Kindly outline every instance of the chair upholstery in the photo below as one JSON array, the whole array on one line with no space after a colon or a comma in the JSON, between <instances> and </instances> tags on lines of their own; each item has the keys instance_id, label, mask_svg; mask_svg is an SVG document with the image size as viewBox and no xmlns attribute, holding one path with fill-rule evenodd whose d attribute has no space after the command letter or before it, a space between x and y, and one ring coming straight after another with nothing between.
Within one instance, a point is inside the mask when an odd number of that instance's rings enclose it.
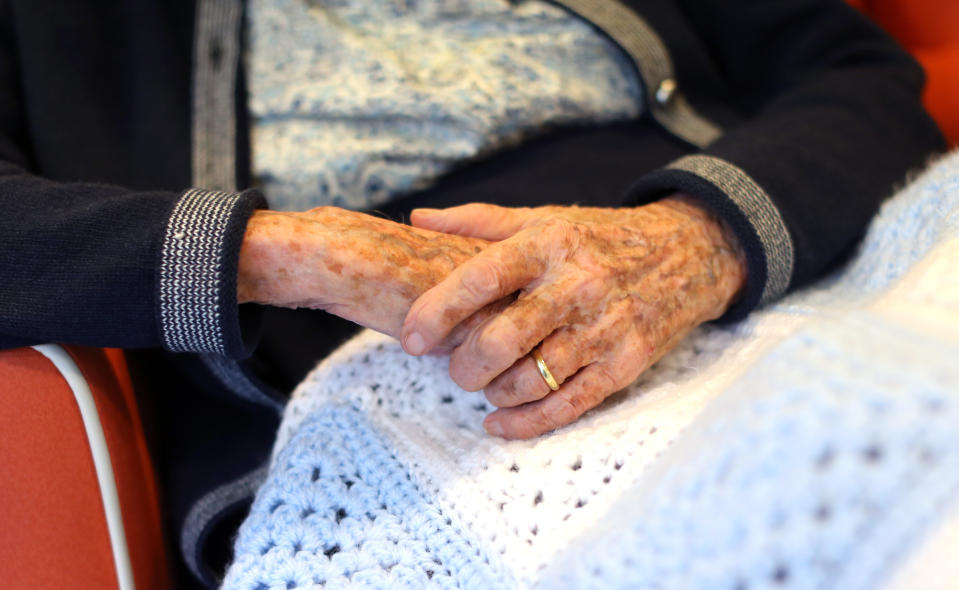
<instances>
[{"instance_id":1,"label":"chair upholstery","mask_svg":"<svg viewBox=\"0 0 959 590\"><path fill-rule=\"evenodd\" d=\"M0 483L0 576L6 589L64 588L170 588L163 541L157 488L129 378L121 352L89 348L49 346L0 351ZM115 516L116 526L110 531L110 515Z\"/></svg>"},{"instance_id":2,"label":"chair upholstery","mask_svg":"<svg viewBox=\"0 0 959 590\"><path fill-rule=\"evenodd\" d=\"M955 0L849 0L852 4L871 17L909 50L926 70L927 82L923 97L925 106L933 116L953 146L959 146L959 3Z\"/></svg>"}]
</instances>

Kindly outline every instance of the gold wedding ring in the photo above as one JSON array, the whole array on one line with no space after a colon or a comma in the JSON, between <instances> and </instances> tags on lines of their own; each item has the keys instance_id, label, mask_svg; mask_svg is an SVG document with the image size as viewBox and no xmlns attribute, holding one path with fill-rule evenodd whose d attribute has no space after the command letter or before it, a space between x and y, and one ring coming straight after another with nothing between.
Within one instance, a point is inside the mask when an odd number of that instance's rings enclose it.
<instances>
[{"instance_id":1,"label":"gold wedding ring","mask_svg":"<svg viewBox=\"0 0 959 590\"><path fill-rule=\"evenodd\" d=\"M534 360L541 375L546 383L552 391L559 390L560 386L548 368L543 358L538 346L531 350L531 355Z\"/></svg>"}]
</instances>

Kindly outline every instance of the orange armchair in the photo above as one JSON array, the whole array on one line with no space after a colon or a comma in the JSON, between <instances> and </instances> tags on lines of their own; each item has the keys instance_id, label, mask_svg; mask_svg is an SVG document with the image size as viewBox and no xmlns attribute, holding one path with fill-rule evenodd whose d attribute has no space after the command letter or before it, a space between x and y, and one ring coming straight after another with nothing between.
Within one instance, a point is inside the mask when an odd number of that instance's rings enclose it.
<instances>
[{"instance_id":1,"label":"orange armchair","mask_svg":"<svg viewBox=\"0 0 959 590\"><path fill-rule=\"evenodd\" d=\"M912 53L925 69L927 76L927 83L923 96L925 106L935 119L953 146L959 146L959 3L955 0L849 0L853 5L875 20Z\"/></svg>"}]
</instances>

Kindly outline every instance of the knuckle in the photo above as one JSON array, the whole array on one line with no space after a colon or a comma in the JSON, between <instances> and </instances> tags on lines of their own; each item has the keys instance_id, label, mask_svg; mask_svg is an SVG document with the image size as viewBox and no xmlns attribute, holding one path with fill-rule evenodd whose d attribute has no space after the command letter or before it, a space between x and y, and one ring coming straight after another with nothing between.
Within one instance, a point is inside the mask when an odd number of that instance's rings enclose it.
<instances>
[{"instance_id":1,"label":"knuckle","mask_svg":"<svg viewBox=\"0 0 959 590\"><path fill-rule=\"evenodd\" d=\"M543 222L543 225L548 231L557 233L561 235L570 232L576 225L576 223L561 217L553 217Z\"/></svg>"},{"instance_id":2,"label":"knuckle","mask_svg":"<svg viewBox=\"0 0 959 590\"><path fill-rule=\"evenodd\" d=\"M475 337L470 339L470 345L475 353L489 358L504 356L509 353L515 360L525 354L525 350L518 349L518 344L523 340L519 329L508 315L503 314L497 317L483 325L478 329L474 331Z\"/></svg>"},{"instance_id":3,"label":"knuckle","mask_svg":"<svg viewBox=\"0 0 959 590\"><path fill-rule=\"evenodd\" d=\"M553 404L538 404L534 417L530 420L531 424L535 426L538 433L547 432L555 429L563 425L556 417L556 411L550 407Z\"/></svg>"},{"instance_id":4,"label":"knuckle","mask_svg":"<svg viewBox=\"0 0 959 590\"><path fill-rule=\"evenodd\" d=\"M567 247L571 251L578 242L583 230L583 226L579 223L562 218L553 218L544 222L544 228L547 234L550 238Z\"/></svg>"},{"instance_id":5,"label":"knuckle","mask_svg":"<svg viewBox=\"0 0 959 590\"><path fill-rule=\"evenodd\" d=\"M505 432L506 438L513 439L528 439L543 433L542 429L537 423L535 418L527 408L513 408L496 411L501 416L500 423Z\"/></svg>"},{"instance_id":6,"label":"knuckle","mask_svg":"<svg viewBox=\"0 0 959 590\"><path fill-rule=\"evenodd\" d=\"M313 217L324 218L334 214L334 207L330 206L318 206L310 209L306 211L306 215Z\"/></svg>"},{"instance_id":7,"label":"knuckle","mask_svg":"<svg viewBox=\"0 0 959 590\"><path fill-rule=\"evenodd\" d=\"M488 334L492 321L470 332L463 343L456 347L450 355L449 373L454 382L467 391L478 391L493 383L502 375L508 375L510 368L523 354L513 354L511 346L503 344L500 337ZM514 387L515 391L520 392L519 387Z\"/></svg>"},{"instance_id":8,"label":"knuckle","mask_svg":"<svg viewBox=\"0 0 959 590\"><path fill-rule=\"evenodd\" d=\"M570 423L577 419L587 408L583 406L582 399L578 396L558 395L552 409L548 414L549 417L550 429L555 429Z\"/></svg>"},{"instance_id":9,"label":"knuckle","mask_svg":"<svg viewBox=\"0 0 959 590\"><path fill-rule=\"evenodd\" d=\"M590 389L596 392L597 397L601 400L605 397L605 395L620 388L622 380L619 371L615 370L607 363L595 365L594 381L591 385Z\"/></svg>"},{"instance_id":10,"label":"knuckle","mask_svg":"<svg viewBox=\"0 0 959 590\"><path fill-rule=\"evenodd\" d=\"M505 275L501 266L491 261L484 261L484 263L475 266L463 275L461 283L467 298L474 303L485 303L490 296L499 293L505 283Z\"/></svg>"},{"instance_id":11,"label":"knuckle","mask_svg":"<svg viewBox=\"0 0 959 590\"><path fill-rule=\"evenodd\" d=\"M495 406L501 408L514 407L522 404L525 400L518 390L516 389L515 382L502 382L489 385L484 391L485 396L488 401Z\"/></svg>"},{"instance_id":12,"label":"knuckle","mask_svg":"<svg viewBox=\"0 0 959 590\"><path fill-rule=\"evenodd\" d=\"M531 416L523 413L516 416L511 422L514 438L526 439L534 437L549 431L549 428L543 425L536 416Z\"/></svg>"},{"instance_id":13,"label":"knuckle","mask_svg":"<svg viewBox=\"0 0 959 590\"><path fill-rule=\"evenodd\" d=\"M509 369L516 360L522 357L523 352L517 352L509 335L508 327L504 330L497 326L500 322L494 320L473 331L469 336L463 346L463 356L468 355L478 372L489 375L489 380Z\"/></svg>"},{"instance_id":14,"label":"knuckle","mask_svg":"<svg viewBox=\"0 0 959 590\"><path fill-rule=\"evenodd\" d=\"M590 274L591 283L604 292L611 290L623 273L618 271L608 264L595 264L591 269L591 276Z\"/></svg>"},{"instance_id":15,"label":"knuckle","mask_svg":"<svg viewBox=\"0 0 959 590\"><path fill-rule=\"evenodd\" d=\"M523 322L511 317L502 345L504 350L509 350L513 357L517 360L527 356L533 348L545 339L553 329L551 325L543 325L536 321L530 320L527 326Z\"/></svg>"},{"instance_id":16,"label":"knuckle","mask_svg":"<svg viewBox=\"0 0 959 590\"><path fill-rule=\"evenodd\" d=\"M516 400L518 396L515 379L511 378L508 374L497 376L484 390L484 394L487 400L496 407L511 407L517 405Z\"/></svg>"},{"instance_id":17,"label":"knuckle","mask_svg":"<svg viewBox=\"0 0 959 590\"><path fill-rule=\"evenodd\" d=\"M511 370L496 378L485 390L486 397L492 404L498 407L514 407L543 398L550 390L537 372L531 376L525 371Z\"/></svg>"}]
</instances>

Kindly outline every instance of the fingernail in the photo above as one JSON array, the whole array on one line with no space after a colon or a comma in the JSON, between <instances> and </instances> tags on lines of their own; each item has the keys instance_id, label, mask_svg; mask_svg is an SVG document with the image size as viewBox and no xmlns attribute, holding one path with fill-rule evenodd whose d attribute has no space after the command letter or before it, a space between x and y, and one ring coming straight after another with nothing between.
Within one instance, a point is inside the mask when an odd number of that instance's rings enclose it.
<instances>
[{"instance_id":1,"label":"fingernail","mask_svg":"<svg viewBox=\"0 0 959 590\"><path fill-rule=\"evenodd\" d=\"M440 209L432 208L416 208L411 212L421 215L433 215L441 211Z\"/></svg>"},{"instance_id":2,"label":"fingernail","mask_svg":"<svg viewBox=\"0 0 959 590\"><path fill-rule=\"evenodd\" d=\"M414 355L421 355L425 350L425 343L423 337L417 332L412 332L406 339L405 344L405 348L408 353Z\"/></svg>"},{"instance_id":3,"label":"fingernail","mask_svg":"<svg viewBox=\"0 0 959 590\"><path fill-rule=\"evenodd\" d=\"M486 420L483 425L488 434L499 437L505 437L505 432L502 426L498 421L494 420Z\"/></svg>"}]
</instances>

